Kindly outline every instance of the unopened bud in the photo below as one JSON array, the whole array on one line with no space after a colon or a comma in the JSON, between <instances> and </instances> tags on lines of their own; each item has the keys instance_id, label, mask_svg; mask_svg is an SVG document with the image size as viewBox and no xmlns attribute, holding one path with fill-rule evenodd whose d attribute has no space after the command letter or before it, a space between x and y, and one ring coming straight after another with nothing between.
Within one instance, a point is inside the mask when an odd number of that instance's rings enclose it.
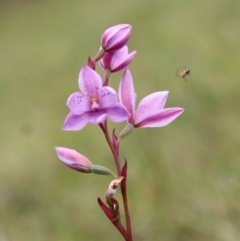
<instances>
[{"instance_id":1,"label":"unopened bud","mask_svg":"<svg viewBox=\"0 0 240 241\"><path fill-rule=\"evenodd\" d=\"M129 39L131 34L131 30L132 26L128 24L120 24L109 28L103 33L101 40L101 46L105 51L106 52L114 51L119 49L123 47L127 42Z\"/></svg>"},{"instance_id":2,"label":"unopened bud","mask_svg":"<svg viewBox=\"0 0 240 241\"><path fill-rule=\"evenodd\" d=\"M134 125L131 123L130 123L126 126L125 127L121 132L118 138L118 140L120 140L124 138L130 134L131 134L134 129Z\"/></svg>"},{"instance_id":3,"label":"unopened bud","mask_svg":"<svg viewBox=\"0 0 240 241\"><path fill-rule=\"evenodd\" d=\"M56 147L55 150L59 159L63 162L62 163L71 168L77 171L85 173L89 173L93 172L91 170L92 163L87 158L76 151L74 150L62 147Z\"/></svg>"}]
</instances>

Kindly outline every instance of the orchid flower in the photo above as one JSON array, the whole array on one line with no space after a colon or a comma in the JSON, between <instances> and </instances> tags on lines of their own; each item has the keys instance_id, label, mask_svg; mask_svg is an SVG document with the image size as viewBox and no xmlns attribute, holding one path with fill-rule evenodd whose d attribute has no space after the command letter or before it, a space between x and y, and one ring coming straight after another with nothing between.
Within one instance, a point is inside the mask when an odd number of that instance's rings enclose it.
<instances>
[{"instance_id":1,"label":"orchid flower","mask_svg":"<svg viewBox=\"0 0 240 241\"><path fill-rule=\"evenodd\" d=\"M136 94L135 93L133 81L130 71L126 69L123 74L122 78L120 82L119 91L119 97L120 101L127 109L131 116L128 120L129 124L136 128L157 127L163 127L167 125L177 118L181 114L183 113L184 109L176 107L172 108L164 108L168 95L168 91L161 91L153 93L147 96L141 100L136 110L135 109Z\"/></svg>"},{"instance_id":2,"label":"orchid flower","mask_svg":"<svg viewBox=\"0 0 240 241\"><path fill-rule=\"evenodd\" d=\"M102 86L102 80L100 76L92 69L86 66L81 69L78 82L81 92L76 92L71 94L67 101L67 105L71 111L67 116L63 125L63 130L68 130L75 131L80 130L85 127L88 123L95 124L99 124L104 122L108 118L114 122L120 122L124 121L130 117L126 109L122 104L117 102L117 95L116 91L112 88L108 86Z\"/></svg>"},{"instance_id":3,"label":"orchid flower","mask_svg":"<svg viewBox=\"0 0 240 241\"><path fill-rule=\"evenodd\" d=\"M124 47L116 51L109 52L105 54L103 58L99 61L100 66L105 70L109 70L112 73L119 71L125 68L130 64L134 57L136 53L136 51L131 52L133 53L128 54L128 48L129 47L125 46Z\"/></svg>"}]
</instances>

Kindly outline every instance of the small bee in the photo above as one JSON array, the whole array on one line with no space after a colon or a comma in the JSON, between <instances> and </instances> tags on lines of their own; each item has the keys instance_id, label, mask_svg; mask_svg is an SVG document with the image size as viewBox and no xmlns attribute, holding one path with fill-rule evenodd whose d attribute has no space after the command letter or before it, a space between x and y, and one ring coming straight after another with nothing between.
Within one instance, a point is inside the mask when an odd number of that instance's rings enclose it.
<instances>
[{"instance_id":1,"label":"small bee","mask_svg":"<svg viewBox=\"0 0 240 241\"><path fill-rule=\"evenodd\" d=\"M189 79L190 71L189 69L185 67L182 71L177 70L176 75L178 77L180 77L184 79L185 80L185 84Z\"/></svg>"}]
</instances>

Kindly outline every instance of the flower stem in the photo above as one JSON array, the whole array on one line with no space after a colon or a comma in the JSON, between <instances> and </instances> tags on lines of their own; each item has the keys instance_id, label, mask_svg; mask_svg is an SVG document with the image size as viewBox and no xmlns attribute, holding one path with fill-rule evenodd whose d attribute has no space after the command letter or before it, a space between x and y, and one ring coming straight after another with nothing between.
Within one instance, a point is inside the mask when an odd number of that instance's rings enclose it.
<instances>
[{"instance_id":1,"label":"flower stem","mask_svg":"<svg viewBox=\"0 0 240 241\"><path fill-rule=\"evenodd\" d=\"M125 193L121 187L121 189L122 195L124 207L125 213L126 222L127 230L128 237L128 241L132 241L132 236L131 223L129 210L128 206L127 197L126 191Z\"/></svg>"},{"instance_id":2,"label":"flower stem","mask_svg":"<svg viewBox=\"0 0 240 241\"><path fill-rule=\"evenodd\" d=\"M132 236L131 223L129 210L128 205L126 187L126 182L127 176L125 176L125 177L122 182L123 182L123 185L121 185L121 191L124 207L124 209L126 221L127 234L128 238L127 237L126 241L132 241ZM106 120L103 126L103 124L99 124L103 132L114 157L115 163L117 170L118 176L121 176L121 172L122 172L120 163L119 158L119 143L114 149L114 146L109 135L109 133L107 125L107 121Z\"/></svg>"},{"instance_id":3,"label":"flower stem","mask_svg":"<svg viewBox=\"0 0 240 241\"><path fill-rule=\"evenodd\" d=\"M131 223L129 210L128 206L127 195L126 185L127 181L127 171L128 167L127 166L127 162L125 158L125 163L122 168L121 174L124 178L121 183L121 190L123 201L125 214L127 230L128 238L129 241L132 241L132 236Z\"/></svg>"},{"instance_id":4,"label":"flower stem","mask_svg":"<svg viewBox=\"0 0 240 241\"><path fill-rule=\"evenodd\" d=\"M115 164L117 169L118 176L120 176L121 170L120 161L119 163L119 158L117 150L114 149L113 144L110 138L107 125L107 121L106 120L103 126L103 124L99 124L99 125L101 128L104 134L110 148L114 157Z\"/></svg>"}]
</instances>

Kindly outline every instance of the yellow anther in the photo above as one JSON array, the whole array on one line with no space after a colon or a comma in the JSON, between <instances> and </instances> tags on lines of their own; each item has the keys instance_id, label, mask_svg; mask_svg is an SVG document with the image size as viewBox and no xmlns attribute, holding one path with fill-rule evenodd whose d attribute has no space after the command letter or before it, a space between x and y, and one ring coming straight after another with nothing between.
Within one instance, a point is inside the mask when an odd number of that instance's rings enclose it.
<instances>
[{"instance_id":1,"label":"yellow anther","mask_svg":"<svg viewBox=\"0 0 240 241\"><path fill-rule=\"evenodd\" d=\"M94 105L95 104L97 103L97 98L92 98L91 101Z\"/></svg>"}]
</instances>

